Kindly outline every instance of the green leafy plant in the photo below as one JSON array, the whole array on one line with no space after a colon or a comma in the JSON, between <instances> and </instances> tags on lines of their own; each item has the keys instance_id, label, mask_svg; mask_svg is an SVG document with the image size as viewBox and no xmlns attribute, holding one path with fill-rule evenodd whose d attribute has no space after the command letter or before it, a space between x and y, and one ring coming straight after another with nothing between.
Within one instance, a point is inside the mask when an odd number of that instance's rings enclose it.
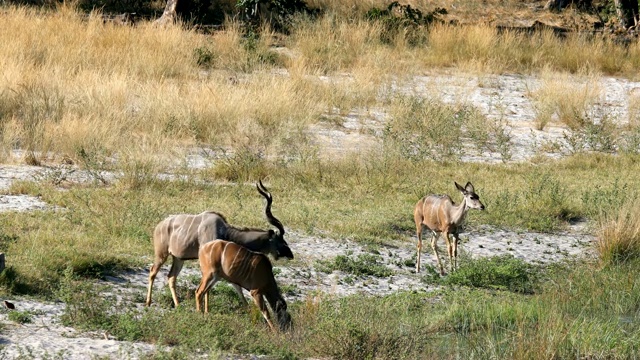
<instances>
[{"instance_id":1,"label":"green leafy plant","mask_svg":"<svg viewBox=\"0 0 640 360\"><path fill-rule=\"evenodd\" d=\"M30 312L26 311L10 311L8 314L8 319L11 321L21 324L31 323L33 315Z\"/></svg>"},{"instance_id":2,"label":"green leafy plant","mask_svg":"<svg viewBox=\"0 0 640 360\"><path fill-rule=\"evenodd\" d=\"M196 60L197 65L206 68L213 66L215 60L215 56L212 50L206 47L202 46L194 49L194 56Z\"/></svg>"},{"instance_id":3,"label":"green leafy plant","mask_svg":"<svg viewBox=\"0 0 640 360\"><path fill-rule=\"evenodd\" d=\"M461 263L460 267L442 280L443 284L507 290L520 293L531 294L536 291L538 284L539 269L538 268L510 255L505 255L486 258L470 259Z\"/></svg>"},{"instance_id":4,"label":"green leafy plant","mask_svg":"<svg viewBox=\"0 0 640 360\"><path fill-rule=\"evenodd\" d=\"M387 277L393 274L393 271L381 263L381 257L373 254L359 254L356 259L348 255L337 255L334 259L323 261L318 261L319 268L321 271L329 273L335 270L346 272L355 275L369 275L379 277Z\"/></svg>"}]
</instances>

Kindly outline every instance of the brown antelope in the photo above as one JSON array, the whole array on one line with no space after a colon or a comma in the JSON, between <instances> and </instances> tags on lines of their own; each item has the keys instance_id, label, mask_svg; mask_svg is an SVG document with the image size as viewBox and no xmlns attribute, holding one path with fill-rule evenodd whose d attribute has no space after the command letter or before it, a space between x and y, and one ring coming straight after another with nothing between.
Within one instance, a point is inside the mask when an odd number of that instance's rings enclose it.
<instances>
[{"instance_id":1,"label":"brown antelope","mask_svg":"<svg viewBox=\"0 0 640 360\"><path fill-rule=\"evenodd\" d=\"M287 305L279 290L273 274L272 265L267 256L261 253L251 251L244 247L232 242L221 240L215 240L200 247L199 256L202 278L195 295L197 311L201 312L202 295L205 294L204 312L208 314L208 292L215 283L223 279L250 291L253 299L271 329L275 330L264 301L266 299L275 315L280 330L287 330L291 325L291 318L287 310Z\"/></svg>"},{"instance_id":2,"label":"brown antelope","mask_svg":"<svg viewBox=\"0 0 640 360\"><path fill-rule=\"evenodd\" d=\"M431 245L433 250L442 275L444 275L444 270L437 249L437 236L442 233L446 242L451 268L452 272L457 266L457 248L459 240L458 233L468 210L472 208L477 209L484 210L485 206L481 202L478 195L475 193L473 185L469 182L463 187L456 182L454 182L457 189L462 193L464 197L461 204L456 205L448 195L428 195L419 200L414 209L414 218L416 226L418 240L417 255L416 272L420 272L420 261L422 245L422 236L423 228L427 227L432 233ZM453 243L450 242L449 234L453 235L454 239Z\"/></svg>"},{"instance_id":3,"label":"brown antelope","mask_svg":"<svg viewBox=\"0 0 640 360\"><path fill-rule=\"evenodd\" d=\"M169 285L175 306L179 305L175 287L176 279L181 270L185 260L197 259L199 248L206 243L216 239L230 240L251 250L266 254L271 254L276 260L280 257L293 258L292 252L284 238L285 231L281 222L271 214L272 196L260 181L257 185L258 192L267 199L265 211L266 218L270 224L276 227L279 231L244 228L240 228L230 225L221 214L210 211L195 215L188 214L172 215L161 221L155 228L153 238L155 256L153 265L150 270L146 306L151 305L153 283L160 268L166 261L170 254L174 258L168 275ZM246 301L239 286L234 286L245 305Z\"/></svg>"}]
</instances>

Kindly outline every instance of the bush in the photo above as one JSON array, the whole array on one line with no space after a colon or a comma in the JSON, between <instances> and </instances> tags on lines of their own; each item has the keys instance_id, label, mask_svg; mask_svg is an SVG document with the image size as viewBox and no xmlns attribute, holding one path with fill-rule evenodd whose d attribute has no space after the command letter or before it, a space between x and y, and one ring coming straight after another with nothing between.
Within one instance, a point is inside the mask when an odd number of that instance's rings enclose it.
<instances>
[{"instance_id":1,"label":"bush","mask_svg":"<svg viewBox=\"0 0 640 360\"><path fill-rule=\"evenodd\" d=\"M349 256L342 255L336 256L333 260L321 261L318 262L318 267L321 271L329 273L335 270L338 270L356 275L369 275L379 277L387 277L393 274L393 271L380 263L381 257L371 254L361 254L355 259Z\"/></svg>"},{"instance_id":2,"label":"bush","mask_svg":"<svg viewBox=\"0 0 640 360\"><path fill-rule=\"evenodd\" d=\"M456 271L450 274L442 280L443 284L507 290L514 292L521 293L530 294L534 293L538 285L538 277L539 269L533 265L527 263L510 255L503 255L494 257L477 259L464 262Z\"/></svg>"},{"instance_id":3,"label":"bush","mask_svg":"<svg viewBox=\"0 0 640 360\"><path fill-rule=\"evenodd\" d=\"M12 321L20 324L31 323L32 321L32 314L27 311L10 311L8 315L8 319Z\"/></svg>"},{"instance_id":4,"label":"bush","mask_svg":"<svg viewBox=\"0 0 640 360\"><path fill-rule=\"evenodd\" d=\"M499 122L489 120L480 110L473 106L462 104L449 105L435 99L423 98L415 96L404 96L395 98L390 106L391 117L386 126L383 133L385 150L411 160L422 160L427 158L439 161L455 159L459 159L464 155L470 155L467 145L479 154L485 151L499 151L504 158L509 158L510 151L509 146L510 136Z\"/></svg>"}]
</instances>

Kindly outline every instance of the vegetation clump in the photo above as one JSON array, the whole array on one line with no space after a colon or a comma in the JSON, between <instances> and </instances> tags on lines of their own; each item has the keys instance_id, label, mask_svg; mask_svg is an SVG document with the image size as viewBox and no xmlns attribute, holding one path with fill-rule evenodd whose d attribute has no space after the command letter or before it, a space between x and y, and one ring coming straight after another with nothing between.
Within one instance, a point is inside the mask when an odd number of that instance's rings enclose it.
<instances>
[{"instance_id":1,"label":"vegetation clump","mask_svg":"<svg viewBox=\"0 0 640 360\"><path fill-rule=\"evenodd\" d=\"M638 212L638 207L640 203L636 198L631 201L627 201L619 207L603 213L598 220L598 228L596 232L597 239L595 245L596 251L601 262L608 265L617 263L630 261L640 257L640 215Z\"/></svg>"},{"instance_id":2,"label":"vegetation clump","mask_svg":"<svg viewBox=\"0 0 640 360\"><path fill-rule=\"evenodd\" d=\"M439 282L443 284L503 290L526 294L534 294L539 286L541 271L539 267L526 263L524 260L516 258L512 255L504 255L475 259L471 259L462 262L457 270L449 274Z\"/></svg>"},{"instance_id":3,"label":"vegetation clump","mask_svg":"<svg viewBox=\"0 0 640 360\"><path fill-rule=\"evenodd\" d=\"M377 277L387 277L393 274L393 270L385 266L381 261L381 257L373 254L359 254L356 259L352 256L346 255L339 255L331 260L322 260L317 262L321 271L329 273L335 270L341 271L358 276L363 275L369 275Z\"/></svg>"}]
</instances>

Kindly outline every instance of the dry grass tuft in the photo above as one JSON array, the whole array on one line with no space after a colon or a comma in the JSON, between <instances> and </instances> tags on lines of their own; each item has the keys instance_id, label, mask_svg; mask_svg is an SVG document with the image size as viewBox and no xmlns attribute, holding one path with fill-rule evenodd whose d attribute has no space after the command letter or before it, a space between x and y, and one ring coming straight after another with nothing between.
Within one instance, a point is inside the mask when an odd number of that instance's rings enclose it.
<instances>
[{"instance_id":1,"label":"dry grass tuft","mask_svg":"<svg viewBox=\"0 0 640 360\"><path fill-rule=\"evenodd\" d=\"M596 233L597 241L595 245L597 253L601 261L606 264L628 260L640 256L640 215L637 210L640 205L640 201L634 200L626 203L618 209L610 213L604 213L599 220Z\"/></svg>"},{"instance_id":2,"label":"dry grass tuft","mask_svg":"<svg viewBox=\"0 0 640 360\"><path fill-rule=\"evenodd\" d=\"M530 92L530 96L533 101L536 114L536 129L543 130L547 124L555 120L568 126L570 129L575 130L582 128L589 120L589 114L595 104L601 96L598 75L593 73L584 75L576 81L575 77L565 73L559 74L556 72L545 69L541 75L541 84L539 88Z\"/></svg>"}]
</instances>

